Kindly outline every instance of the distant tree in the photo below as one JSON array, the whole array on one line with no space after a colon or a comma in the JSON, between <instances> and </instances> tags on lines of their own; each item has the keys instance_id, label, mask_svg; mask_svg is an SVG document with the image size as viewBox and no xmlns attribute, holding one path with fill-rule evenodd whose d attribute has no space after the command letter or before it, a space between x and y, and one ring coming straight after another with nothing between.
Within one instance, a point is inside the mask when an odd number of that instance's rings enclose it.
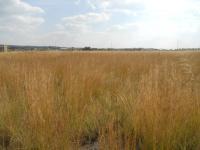
<instances>
[{"instance_id":1,"label":"distant tree","mask_svg":"<svg viewBox=\"0 0 200 150\"><path fill-rule=\"evenodd\" d=\"M83 50L87 51L91 51L93 49L90 47L84 47Z\"/></svg>"}]
</instances>

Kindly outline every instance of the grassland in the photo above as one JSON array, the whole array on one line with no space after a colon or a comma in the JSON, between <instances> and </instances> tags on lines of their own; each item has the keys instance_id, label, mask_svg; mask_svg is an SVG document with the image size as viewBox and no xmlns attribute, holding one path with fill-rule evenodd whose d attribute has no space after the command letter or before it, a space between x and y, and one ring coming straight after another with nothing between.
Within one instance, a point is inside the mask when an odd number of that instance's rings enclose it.
<instances>
[{"instance_id":1,"label":"grassland","mask_svg":"<svg viewBox=\"0 0 200 150\"><path fill-rule=\"evenodd\" d=\"M11 149L15 149L19 148L29 150L67 150L86 149L87 146L96 144L100 150L200 150L200 52L184 52L38 52L0 53L0 144L2 148Z\"/></svg>"}]
</instances>

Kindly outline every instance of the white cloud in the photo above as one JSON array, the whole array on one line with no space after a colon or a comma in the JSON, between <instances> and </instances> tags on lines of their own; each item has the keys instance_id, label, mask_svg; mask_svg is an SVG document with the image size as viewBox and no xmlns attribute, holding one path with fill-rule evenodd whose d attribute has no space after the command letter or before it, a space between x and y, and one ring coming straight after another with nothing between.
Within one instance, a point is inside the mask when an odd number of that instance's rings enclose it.
<instances>
[{"instance_id":1,"label":"white cloud","mask_svg":"<svg viewBox=\"0 0 200 150\"><path fill-rule=\"evenodd\" d=\"M94 10L98 9L97 8L90 0L87 0L88 5Z\"/></svg>"},{"instance_id":2,"label":"white cloud","mask_svg":"<svg viewBox=\"0 0 200 150\"><path fill-rule=\"evenodd\" d=\"M78 5L80 4L80 0L75 0L75 4Z\"/></svg>"},{"instance_id":3,"label":"white cloud","mask_svg":"<svg viewBox=\"0 0 200 150\"><path fill-rule=\"evenodd\" d=\"M90 1L89 5L91 5L91 4L97 8L100 9L107 10L105 9L116 8L121 8L119 7L123 8L127 6L131 7L129 6L133 5L132 6L134 5L143 4L143 2L146 0L88 0Z\"/></svg>"},{"instance_id":4,"label":"white cloud","mask_svg":"<svg viewBox=\"0 0 200 150\"><path fill-rule=\"evenodd\" d=\"M130 15L137 16L138 12L136 12L136 11L124 8L114 8L106 10L107 12L114 13L120 13L125 15L129 15L130 17Z\"/></svg>"},{"instance_id":5,"label":"white cloud","mask_svg":"<svg viewBox=\"0 0 200 150\"><path fill-rule=\"evenodd\" d=\"M61 16L69 16L62 18L59 22L55 22L57 28L53 28L53 24L49 25L52 28L43 34L38 33L38 34L30 38L33 43L42 43L46 45L49 43L55 43L68 46L84 46L88 45L96 47L110 47L111 43L113 47L154 47L175 48L178 39L182 46L189 47L195 46L197 45L200 33L200 0L87 0L83 1L79 0L70 0L69 4L73 4L75 8L69 8L65 10L66 14L58 14ZM43 23L45 19L40 15L45 12L40 7L35 7L21 0L0 0L0 28L1 34L7 32L14 33L13 39L18 37L19 34L29 35L26 31L33 31ZM54 0L45 0L45 3L52 3ZM26 35L25 38L21 40L22 43L28 39ZM52 19L48 14L46 16ZM5 37L9 37L7 33ZM16 39L20 41L21 38Z\"/></svg>"},{"instance_id":6,"label":"white cloud","mask_svg":"<svg viewBox=\"0 0 200 150\"><path fill-rule=\"evenodd\" d=\"M44 13L43 9L29 5L29 4L20 0L0 0L0 7L1 5L0 12L0 31L3 33L8 34L12 34L14 33L17 37L17 34L27 34L27 32L30 32L44 22L44 19L40 16L39 15L43 13ZM6 39L9 40L11 39ZM1 40L1 36L0 38Z\"/></svg>"},{"instance_id":7,"label":"white cloud","mask_svg":"<svg viewBox=\"0 0 200 150\"><path fill-rule=\"evenodd\" d=\"M0 12L1 16L4 15L21 14L27 13L29 14L42 13L44 12L41 8L32 6L27 3L24 2L20 0L0 0L0 5L1 7Z\"/></svg>"},{"instance_id":8,"label":"white cloud","mask_svg":"<svg viewBox=\"0 0 200 150\"><path fill-rule=\"evenodd\" d=\"M104 13L89 13L78 15L67 17L62 18L62 22L59 24L57 24L58 29L61 30L68 30L66 31L71 32L79 34L81 32L87 31L88 30L94 26L95 24L105 22L109 20L110 18L110 14L106 13L102 12Z\"/></svg>"},{"instance_id":9,"label":"white cloud","mask_svg":"<svg viewBox=\"0 0 200 150\"><path fill-rule=\"evenodd\" d=\"M134 23L128 23L122 24L114 25L107 29L108 32L111 32L121 31L125 32L123 31L133 32L137 32L140 25L139 24L132 22Z\"/></svg>"},{"instance_id":10,"label":"white cloud","mask_svg":"<svg viewBox=\"0 0 200 150\"><path fill-rule=\"evenodd\" d=\"M144 47L167 48L176 48L177 40L181 41L183 47L191 47L191 45L196 46L198 34L200 33L200 8L200 2L192 0L192 2L188 0L123 0L125 1L117 0L88 0L87 3L94 12L90 13L82 14L63 18L62 22L58 25L59 29L57 33L65 38L66 44L72 46L84 46L88 45L96 47L111 47L110 44L114 47ZM125 19L127 20L124 22L119 20ZM117 22L112 20L117 19ZM97 25L98 30L95 30ZM108 21L109 19L109 23L105 23Z\"/></svg>"},{"instance_id":11,"label":"white cloud","mask_svg":"<svg viewBox=\"0 0 200 150\"><path fill-rule=\"evenodd\" d=\"M109 20L110 17L109 14L105 13L89 13L85 14L79 15L68 17L63 18L62 20L67 23L95 23Z\"/></svg>"}]
</instances>

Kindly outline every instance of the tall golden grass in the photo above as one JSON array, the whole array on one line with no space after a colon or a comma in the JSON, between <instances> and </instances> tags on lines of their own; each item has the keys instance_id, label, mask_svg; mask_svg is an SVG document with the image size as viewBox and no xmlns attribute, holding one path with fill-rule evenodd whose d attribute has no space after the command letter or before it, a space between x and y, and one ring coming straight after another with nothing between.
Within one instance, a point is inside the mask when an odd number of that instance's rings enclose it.
<instances>
[{"instance_id":1,"label":"tall golden grass","mask_svg":"<svg viewBox=\"0 0 200 150\"><path fill-rule=\"evenodd\" d=\"M0 54L0 143L2 148L13 149L58 150L84 149L84 145L97 143L99 149L107 150L200 150L200 52L22 52L20 53L4 53Z\"/></svg>"}]
</instances>

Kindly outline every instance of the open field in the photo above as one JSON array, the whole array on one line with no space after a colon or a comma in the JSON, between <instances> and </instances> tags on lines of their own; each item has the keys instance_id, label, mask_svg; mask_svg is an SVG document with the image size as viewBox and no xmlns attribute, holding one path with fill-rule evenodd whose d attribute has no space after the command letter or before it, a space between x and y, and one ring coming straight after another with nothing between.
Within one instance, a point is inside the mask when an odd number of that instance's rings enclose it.
<instances>
[{"instance_id":1,"label":"open field","mask_svg":"<svg viewBox=\"0 0 200 150\"><path fill-rule=\"evenodd\" d=\"M185 51L183 52L44 52L0 53L0 147L11 150L19 148L29 150L85 150L94 146L101 150L200 150L200 52L190 52Z\"/></svg>"}]
</instances>

